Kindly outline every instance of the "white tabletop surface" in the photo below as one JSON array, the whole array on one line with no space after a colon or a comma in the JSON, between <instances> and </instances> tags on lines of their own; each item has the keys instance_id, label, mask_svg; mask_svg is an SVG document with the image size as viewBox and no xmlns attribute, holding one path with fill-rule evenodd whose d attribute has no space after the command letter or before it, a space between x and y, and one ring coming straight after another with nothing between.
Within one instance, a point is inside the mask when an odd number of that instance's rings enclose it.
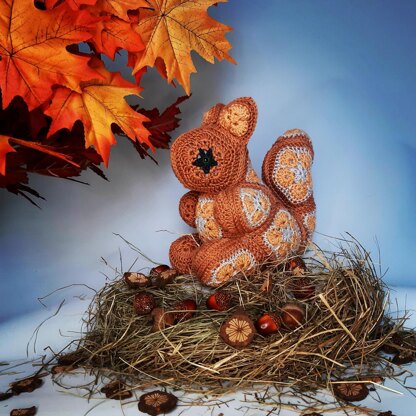
<instances>
[{"instance_id":1,"label":"white tabletop surface","mask_svg":"<svg viewBox=\"0 0 416 416\"><path fill-rule=\"evenodd\" d=\"M10 366L0 366L0 391L6 391L9 382L35 372L30 362L7 371L8 367L27 361L45 354L44 348L49 346L58 352L80 329L80 320L89 303L89 299L77 299L63 305L59 313L50 319L39 329L35 353L32 339L29 345L29 357L26 356L27 343L39 323L56 312L56 306L45 308L36 313L3 323L0 327L0 362L8 362ZM38 416L81 416L87 414L93 416L141 415L137 408L137 402L133 399L125 401L121 406L119 401L94 398L89 401L77 395L74 390L69 393L51 382L50 376L44 378L45 385L32 393L25 393L0 403L0 415L8 415L13 408L38 406ZM277 415L278 411L271 406L263 406L251 402L253 398L250 392L243 391L237 394L226 396L222 399L226 404L220 405L216 403L203 406L190 406L186 405L192 400L191 396L175 392L179 399L179 406L171 415L207 415L217 416L222 413L226 416L239 415L243 416L266 415ZM392 410L396 416L409 416L416 415L416 398L393 381L387 381L384 386L401 391L402 395L378 389L381 403L375 393L360 404L382 411ZM391 298L394 302L393 308L396 309L396 298L399 310L416 310L416 289L396 288L391 293ZM416 327L416 316L410 316L407 327ZM284 409L278 414L285 416L297 414ZM75 376L75 384L82 382L83 374ZM416 380L410 379L408 384L416 387ZM410 370L416 370L416 364L406 367Z\"/></svg>"}]
</instances>

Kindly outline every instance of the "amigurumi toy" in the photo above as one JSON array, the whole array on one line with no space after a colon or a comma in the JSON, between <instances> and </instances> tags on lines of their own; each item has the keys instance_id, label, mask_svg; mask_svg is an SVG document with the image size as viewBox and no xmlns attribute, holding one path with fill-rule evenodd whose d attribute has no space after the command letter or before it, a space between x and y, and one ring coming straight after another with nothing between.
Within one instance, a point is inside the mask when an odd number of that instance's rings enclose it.
<instances>
[{"instance_id":1,"label":"amigurumi toy","mask_svg":"<svg viewBox=\"0 0 416 416\"><path fill-rule=\"evenodd\" d=\"M262 168L263 183L252 168L247 148L247 144L255 128L257 117L257 108L253 98L241 97L226 105L217 104L204 115L201 126L182 134L173 144L171 150L171 162L174 173L182 184L190 190L180 200L179 209L180 215L187 224L197 229L197 233L182 236L172 243L169 255L172 266L182 273L191 273L199 278L206 285L217 286L229 280L238 273L250 274L256 266L267 261L282 263L290 256L303 253L315 227L315 205L312 192L311 167L314 155L312 144L307 134L299 129L289 130L277 139L265 157Z\"/></svg>"}]
</instances>

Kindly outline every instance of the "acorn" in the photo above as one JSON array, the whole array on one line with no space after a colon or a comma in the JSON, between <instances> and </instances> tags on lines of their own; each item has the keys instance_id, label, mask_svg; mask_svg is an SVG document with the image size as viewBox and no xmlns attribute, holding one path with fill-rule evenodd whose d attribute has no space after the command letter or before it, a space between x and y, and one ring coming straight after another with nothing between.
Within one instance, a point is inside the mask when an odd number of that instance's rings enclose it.
<instances>
[{"instance_id":1,"label":"acorn","mask_svg":"<svg viewBox=\"0 0 416 416\"><path fill-rule=\"evenodd\" d=\"M219 290L209 296L206 302L207 309L211 309L219 311L225 311L231 308L232 306L232 295L228 292L223 290Z\"/></svg>"},{"instance_id":2,"label":"acorn","mask_svg":"<svg viewBox=\"0 0 416 416\"><path fill-rule=\"evenodd\" d=\"M34 376L33 376L10 383L10 387L12 392L16 395L26 392L32 392L37 389L41 387L43 383L43 380L38 377Z\"/></svg>"},{"instance_id":3,"label":"acorn","mask_svg":"<svg viewBox=\"0 0 416 416\"><path fill-rule=\"evenodd\" d=\"M291 275L296 276L300 276L306 273L306 266L302 258L300 257L295 257L286 262L284 266L284 271L290 272Z\"/></svg>"},{"instance_id":4,"label":"acorn","mask_svg":"<svg viewBox=\"0 0 416 416\"><path fill-rule=\"evenodd\" d=\"M287 303L282 307L281 312L281 321L284 326L289 330L293 330L297 328L303 324L305 320L305 309L301 305L294 303Z\"/></svg>"},{"instance_id":5,"label":"acorn","mask_svg":"<svg viewBox=\"0 0 416 416\"><path fill-rule=\"evenodd\" d=\"M306 277L294 277L289 284L289 288L296 299L304 300L312 298L315 294L315 286L312 284L310 279Z\"/></svg>"},{"instance_id":6,"label":"acorn","mask_svg":"<svg viewBox=\"0 0 416 416\"><path fill-rule=\"evenodd\" d=\"M101 387L101 392L105 394L106 398L118 400L122 400L127 399L132 397L132 393L130 390L126 390L126 387L121 381L117 380L105 385L102 389Z\"/></svg>"},{"instance_id":7,"label":"acorn","mask_svg":"<svg viewBox=\"0 0 416 416\"><path fill-rule=\"evenodd\" d=\"M127 285L131 288L136 289L145 287L149 286L151 282L148 276L144 275L143 273L133 272L127 272L125 273L124 273L123 277Z\"/></svg>"},{"instance_id":8,"label":"acorn","mask_svg":"<svg viewBox=\"0 0 416 416\"><path fill-rule=\"evenodd\" d=\"M264 313L261 317L259 317L255 323L256 328L258 333L264 336L272 334L278 332L280 328L280 317L273 312Z\"/></svg>"},{"instance_id":9,"label":"acorn","mask_svg":"<svg viewBox=\"0 0 416 416\"><path fill-rule=\"evenodd\" d=\"M192 317L194 313L197 308L197 305L195 301L191 299L186 299L174 305L173 310L178 312L173 312L174 319L175 323L186 321L192 318Z\"/></svg>"},{"instance_id":10,"label":"acorn","mask_svg":"<svg viewBox=\"0 0 416 416\"><path fill-rule=\"evenodd\" d=\"M256 331L253 323L250 317L246 314L242 312L235 313L222 324L220 330L220 335L224 342L231 346L235 348L243 348L248 346L252 341L254 337Z\"/></svg>"},{"instance_id":11,"label":"acorn","mask_svg":"<svg viewBox=\"0 0 416 416\"><path fill-rule=\"evenodd\" d=\"M137 293L134 298L134 302L133 303L135 312L139 315L146 315L148 314L155 308L156 304L155 300L153 295L147 292L143 291L138 293Z\"/></svg>"},{"instance_id":12,"label":"acorn","mask_svg":"<svg viewBox=\"0 0 416 416\"><path fill-rule=\"evenodd\" d=\"M164 308L160 308L158 307L153 309L151 313L151 317L153 321L153 325L151 331L152 332L158 332L163 330L167 327L172 326L174 323L174 314L166 311Z\"/></svg>"},{"instance_id":13,"label":"acorn","mask_svg":"<svg viewBox=\"0 0 416 416\"><path fill-rule=\"evenodd\" d=\"M364 400L368 395L369 391L367 387L364 383L340 383L333 385L333 389L335 396L345 401L351 402L360 401Z\"/></svg>"},{"instance_id":14,"label":"acorn","mask_svg":"<svg viewBox=\"0 0 416 416\"><path fill-rule=\"evenodd\" d=\"M154 285L159 288L163 288L167 285L173 282L174 280L179 274L176 269L171 268L169 268L159 273L154 275Z\"/></svg>"},{"instance_id":15,"label":"acorn","mask_svg":"<svg viewBox=\"0 0 416 416\"><path fill-rule=\"evenodd\" d=\"M37 410L36 406L33 406L29 408L25 408L15 409L11 410L10 415L11 416L32 416L36 415L37 411Z\"/></svg>"},{"instance_id":16,"label":"acorn","mask_svg":"<svg viewBox=\"0 0 416 416\"><path fill-rule=\"evenodd\" d=\"M138 407L139 411L146 413L153 416L156 416L163 413L165 414L170 412L177 407L177 397L170 393L165 392L161 391L153 391L142 395L139 400Z\"/></svg>"}]
</instances>

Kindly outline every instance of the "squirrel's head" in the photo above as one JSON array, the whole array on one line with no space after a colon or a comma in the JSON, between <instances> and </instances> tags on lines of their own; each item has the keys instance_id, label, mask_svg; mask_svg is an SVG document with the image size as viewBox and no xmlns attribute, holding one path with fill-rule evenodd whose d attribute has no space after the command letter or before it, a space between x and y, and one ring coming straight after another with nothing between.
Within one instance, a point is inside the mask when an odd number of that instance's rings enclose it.
<instances>
[{"instance_id":1,"label":"squirrel's head","mask_svg":"<svg viewBox=\"0 0 416 416\"><path fill-rule=\"evenodd\" d=\"M257 119L257 107L253 99L249 97L243 97L234 100L227 105L217 104L205 113L200 127L189 131L178 137L173 144L171 150L171 162L174 173L182 184L188 189L201 192L212 193L218 192L242 181L246 172L248 156L247 144L255 128Z\"/></svg>"}]
</instances>

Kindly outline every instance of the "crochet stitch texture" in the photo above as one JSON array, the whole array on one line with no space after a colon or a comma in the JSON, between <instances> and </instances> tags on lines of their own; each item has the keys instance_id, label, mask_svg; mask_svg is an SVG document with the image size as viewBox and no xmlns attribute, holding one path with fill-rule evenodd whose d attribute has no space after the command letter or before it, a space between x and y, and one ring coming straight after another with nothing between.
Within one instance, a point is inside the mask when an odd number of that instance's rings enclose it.
<instances>
[{"instance_id":1,"label":"crochet stitch texture","mask_svg":"<svg viewBox=\"0 0 416 416\"><path fill-rule=\"evenodd\" d=\"M204 114L201 126L183 134L174 141L171 151L171 162L174 173L182 184L190 190L180 199L179 212L183 220L190 226L196 228L197 233L182 236L172 243L169 254L172 266L181 273L192 273L208 286L219 286L240 273L247 275L258 265L271 260L281 264L290 256L302 254L315 229L316 208L313 196L311 170L314 154L310 137L301 129L290 129L277 139L265 157L262 168L262 181L251 166L247 145L257 123L257 106L251 97L241 97L227 104L217 104Z\"/></svg>"}]
</instances>

